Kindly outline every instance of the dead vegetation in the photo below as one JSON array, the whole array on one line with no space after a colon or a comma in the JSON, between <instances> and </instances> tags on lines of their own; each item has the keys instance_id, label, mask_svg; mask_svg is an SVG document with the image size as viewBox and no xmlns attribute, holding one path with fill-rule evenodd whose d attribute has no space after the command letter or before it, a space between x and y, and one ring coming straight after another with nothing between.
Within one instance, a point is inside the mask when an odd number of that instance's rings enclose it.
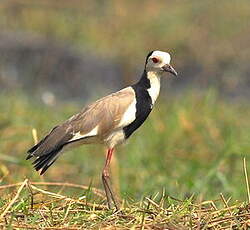
<instances>
[{"instance_id":1,"label":"dead vegetation","mask_svg":"<svg viewBox=\"0 0 250 230\"><path fill-rule=\"evenodd\" d=\"M16 229L81 229L85 228L92 229L168 229L248 229L250 226L250 203L235 201L220 194L217 200L202 201L198 202L191 197L183 201L174 198L167 195L163 192L150 197L144 197L140 202L136 203L123 200L121 211L108 210L105 204L105 199L102 191L86 186L66 183L30 182L27 178L21 183L0 186L0 191L2 195L0 199L1 207L0 224L1 228ZM78 195L74 197L72 196L62 195L66 190L78 188ZM79 191L84 191L83 195L79 195ZM56 192L51 188L57 187Z\"/></svg>"}]
</instances>

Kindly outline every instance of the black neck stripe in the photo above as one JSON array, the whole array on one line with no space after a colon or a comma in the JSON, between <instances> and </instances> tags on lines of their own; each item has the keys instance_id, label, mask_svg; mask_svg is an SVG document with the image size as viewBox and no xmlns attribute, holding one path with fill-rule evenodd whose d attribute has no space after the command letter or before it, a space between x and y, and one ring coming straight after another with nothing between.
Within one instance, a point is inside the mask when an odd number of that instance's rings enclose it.
<instances>
[{"instance_id":1,"label":"black neck stripe","mask_svg":"<svg viewBox=\"0 0 250 230\"><path fill-rule=\"evenodd\" d=\"M125 127L123 129L125 136L126 139L138 128L142 125L150 113L152 109L152 100L147 90L148 89L150 88L150 81L147 77L147 74L145 70L144 71L141 78L138 83L137 83L131 87L135 90L136 100L136 110L135 119L132 123Z\"/></svg>"},{"instance_id":2,"label":"black neck stripe","mask_svg":"<svg viewBox=\"0 0 250 230\"><path fill-rule=\"evenodd\" d=\"M145 89L149 89L151 87L150 82L150 80L148 79L146 70L145 69L139 81L134 85L131 87L140 87Z\"/></svg>"}]
</instances>

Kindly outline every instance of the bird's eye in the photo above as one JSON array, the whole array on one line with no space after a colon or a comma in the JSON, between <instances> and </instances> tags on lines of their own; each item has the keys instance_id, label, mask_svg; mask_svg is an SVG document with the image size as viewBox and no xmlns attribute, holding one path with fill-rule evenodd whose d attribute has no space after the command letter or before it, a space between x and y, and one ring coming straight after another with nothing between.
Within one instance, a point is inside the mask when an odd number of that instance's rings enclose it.
<instances>
[{"instance_id":1,"label":"bird's eye","mask_svg":"<svg viewBox=\"0 0 250 230\"><path fill-rule=\"evenodd\" d=\"M159 61L159 59L155 57L153 57L152 60L154 63L158 63Z\"/></svg>"}]
</instances>

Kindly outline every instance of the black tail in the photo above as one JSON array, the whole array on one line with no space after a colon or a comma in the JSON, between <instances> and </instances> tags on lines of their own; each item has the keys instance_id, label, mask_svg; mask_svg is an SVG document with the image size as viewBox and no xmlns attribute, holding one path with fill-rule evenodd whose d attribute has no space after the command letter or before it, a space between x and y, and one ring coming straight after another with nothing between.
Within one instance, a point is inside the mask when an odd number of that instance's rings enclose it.
<instances>
[{"instance_id":1,"label":"black tail","mask_svg":"<svg viewBox=\"0 0 250 230\"><path fill-rule=\"evenodd\" d=\"M38 172L41 169L40 175L42 175L55 161L59 155L59 152L62 150L63 146L59 146L61 147L58 147L44 155L38 156L36 158L33 162L34 167ZM31 153L26 159L28 159L32 157Z\"/></svg>"},{"instance_id":2,"label":"black tail","mask_svg":"<svg viewBox=\"0 0 250 230\"><path fill-rule=\"evenodd\" d=\"M39 151L39 146L41 146L44 142L44 140L43 140L40 142L29 150L28 149L28 154L29 154L26 159L27 160L33 157L35 158L35 159L32 164L33 164L36 171L38 171L41 169L40 175L42 175L55 161L58 157L61 150L62 150L63 146L55 146L55 148L48 152L43 152Z\"/></svg>"},{"instance_id":3,"label":"black tail","mask_svg":"<svg viewBox=\"0 0 250 230\"><path fill-rule=\"evenodd\" d=\"M64 132L60 126L59 127L55 127L50 133L37 144L27 151L28 155L26 159L27 160L33 157L36 159L33 162L34 167L37 171L41 170L40 173L41 175L55 162L64 146L71 137L72 136Z\"/></svg>"}]
</instances>

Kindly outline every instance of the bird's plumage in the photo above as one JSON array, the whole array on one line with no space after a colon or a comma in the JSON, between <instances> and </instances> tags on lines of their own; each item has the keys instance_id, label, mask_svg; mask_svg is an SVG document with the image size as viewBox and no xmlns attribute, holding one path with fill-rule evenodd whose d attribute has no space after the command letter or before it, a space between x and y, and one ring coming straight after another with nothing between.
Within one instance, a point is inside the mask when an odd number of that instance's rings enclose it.
<instances>
[{"instance_id":1,"label":"bird's plumage","mask_svg":"<svg viewBox=\"0 0 250 230\"><path fill-rule=\"evenodd\" d=\"M107 159L103 173L103 181L109 204L110 206L110 195L117 208L112 190L109 184L108 168L114 147L129 138L133 132L141 126L150 113L159 94L160 88L160 79L164 72L169 72L175 75L178 75L170 64L170 54L160 51L152 51L147 55L144 70L140 80L135 84L100 99L82 109L80 112L54 128L37 144L28 151L27 159L34 157L33 167L42 174L53 164L63 150L77 145L93 143L101 143L106 144L109 150Z\"/></svg>"}]
</instances>

